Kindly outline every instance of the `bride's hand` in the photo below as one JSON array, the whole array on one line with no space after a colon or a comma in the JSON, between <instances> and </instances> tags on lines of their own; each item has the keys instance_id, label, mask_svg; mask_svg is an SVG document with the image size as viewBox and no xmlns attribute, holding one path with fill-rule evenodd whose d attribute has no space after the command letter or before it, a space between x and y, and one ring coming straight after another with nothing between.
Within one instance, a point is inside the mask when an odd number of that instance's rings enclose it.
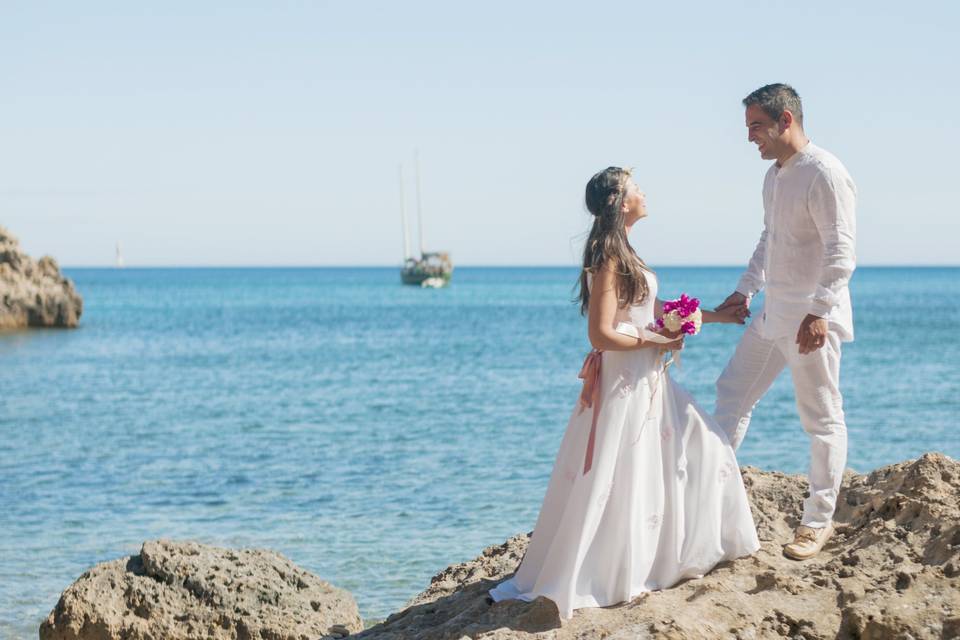
<instances>
[{"instance_id":1,"label":"bride's hand","mask_svg":"<svg viewBox=\"0 0 960 640\"><path fill-rule=\"evenodd\" d=\"M677 351L684 349L684 339L686 334L679 331L671 331L665 328L661 328L656 331L661 335L670 338L674 338L674 341L666 344L660 345L663 350Z\"/></svg>"}]
</instances>

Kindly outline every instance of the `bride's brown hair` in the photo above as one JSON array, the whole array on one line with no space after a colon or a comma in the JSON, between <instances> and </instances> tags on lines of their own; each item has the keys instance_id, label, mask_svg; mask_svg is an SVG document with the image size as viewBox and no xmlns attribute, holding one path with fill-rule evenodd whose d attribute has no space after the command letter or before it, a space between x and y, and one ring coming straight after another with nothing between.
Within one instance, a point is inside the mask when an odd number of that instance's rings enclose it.
<instances>
[{"instance_id":1,"label":"bride's brown hair","mask_svg":"<svg viewBox=\"0 0 960 640\"><path fill-rule=\"evenodd\" d=\"M618 306L623 307L644 302L649 292L643 271L649 269L628 243L622 206L627 184L631 176L630 171L619 167L610 167L595 174L586 185L585 202L587 209L595 217L584 248L582 269L579 280L579 298L581 315L586 315L589 305L590 293L588 285L588 274L594 274L608 262L612 262L617 276L616 283Z\"/></svg>"}]
</instances>

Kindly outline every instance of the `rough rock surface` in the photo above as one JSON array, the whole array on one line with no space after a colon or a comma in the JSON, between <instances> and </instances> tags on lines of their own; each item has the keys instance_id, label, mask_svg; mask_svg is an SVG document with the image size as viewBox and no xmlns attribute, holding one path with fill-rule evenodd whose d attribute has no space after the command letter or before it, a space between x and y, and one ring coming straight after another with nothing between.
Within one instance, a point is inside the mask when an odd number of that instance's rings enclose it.
<instances>
[{"instance_id":1,"label":"rough rock surface","mask_svg":"<svg viewBox=\"0 0 960 640\"><path fill-rule=\"evenodd\" d=\"M401 611L354 637L365 640L406 639L498 639L517 638L622 640L648 638L678 640L790 638L815 639L960 639L960 463L936 453L860 475L848 471L839 498L835 534L818 557L802 562L787 559L780 550L798 523L806 486L806 477L744 467L742 471L763 548L753 556L720 564L702 579L686 581L664 591L641 594L630 602L609 608L577 610L572 619L561 623L555 606L548 598L487 604L485 591L515 570L530 537L522 534L487 549L473 561L450 566L432 579L432 584Z\"/></svg>"},{"instance_id":2,"label":"rough rock surface","mask_svg":"<svg viewBox=\"0 0 960 640\"><path fill-rule=\"evenodd\" d=\"M76 292L72 281L62 275L55 260L47 255L36 261L21 250L18 240L0 225L0 329L12 329L30 327L77 327L82 311L82 297Z\"/></svg>"},{"instance_id":3,"label":"rough rock surface","mask_svg":"<svg viewBox=\"0 0 960 640\"><path fill-rule=\"evenodd\" d=\"M355 600L346 592L297 567L281 555L271 551L222 549L192 542L145 541L139 555L100 564L84 574L63 593L57 605L40 628L40 640L172 640L200 638L222 639L317 640L323 637L339 637L363 628Z\"/></svg>"}]
</instances>

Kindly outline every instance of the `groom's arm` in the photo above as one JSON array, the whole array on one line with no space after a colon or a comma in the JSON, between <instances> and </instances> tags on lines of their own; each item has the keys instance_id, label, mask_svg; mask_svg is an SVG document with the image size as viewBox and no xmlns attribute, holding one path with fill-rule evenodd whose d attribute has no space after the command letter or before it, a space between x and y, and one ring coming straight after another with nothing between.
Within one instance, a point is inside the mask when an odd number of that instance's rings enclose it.
<instances>
[{"instance_id":1,"label":"groom's arm","mask_svg":"<svg viewBox=\"0 0 960 640\"><path fill-rule=\"evenodd\" d=\"M746 270L741 276L734 292L727 297L714 311L722 312L732 307L736 309L737 320L738 324L745 324L745 318L750 317L749 305L752 297L765 286L765 256L767 249L768 233L765 225L749 262Z\"/></svg>"},{"instance_id":2,"label":"groom's arm","mask_svg":"<svg viewBox=\"0 0 960 640\"><path fill-rule=\"evenodd\" d=\"M809 314L823 319L840 303L842 291L847 287L855 267L855 210L856 188L849 176L833 170L827 170L817 174L810 188L808 199L809 210L821 240L823 256L817 285Z\"/></svg>"},{"instance_id":3,"label":"groom's arm","mask_svg":"<svg viewBox=\"0 0 960 640\"><path fill-rule=\"evenodd\" d=\"M810 353L824 346L828 330L827 316L840 302L842 293L847 286L855 266L855 210L856 188L848 175L829 169L818 174L811 185L808 197L808 209L821 240L823 256L817 284L808 314L800 324L796 340L801 354Z\"/></svg>"},{"instance_id":4,"label":"groom's arm","mask_svg":"<svg viewBox=\"0 0 960 640\"><path fill-rule=\"evenodd\" d=\"M764 266L768 235L766 227L764 227L746 270L742 275L736 287L736 292L740 293L748 299L753 297L764 287L765 281L765 273Z\"/></svg>"}]
</instances>

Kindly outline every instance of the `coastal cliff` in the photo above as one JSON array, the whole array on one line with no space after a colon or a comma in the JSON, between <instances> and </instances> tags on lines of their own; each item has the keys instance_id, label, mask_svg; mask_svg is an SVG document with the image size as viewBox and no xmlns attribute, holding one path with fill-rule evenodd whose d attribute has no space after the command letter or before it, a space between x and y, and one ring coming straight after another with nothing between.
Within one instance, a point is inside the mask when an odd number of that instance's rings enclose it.
<instances>
[{"instance_id":1,"label":"coastal cliff","mask_svg":"<svg viewBox=\"0 0 960 640\"><path fill-rule=\"evenodd\" d=\"M78 326L84 303L71 280L62 275L55 259L46 255L37 261L22 251L17 238L0 225L0 329L16 329L30 327L57 327L72 328Z\"/></svg>"}]
</instances>

